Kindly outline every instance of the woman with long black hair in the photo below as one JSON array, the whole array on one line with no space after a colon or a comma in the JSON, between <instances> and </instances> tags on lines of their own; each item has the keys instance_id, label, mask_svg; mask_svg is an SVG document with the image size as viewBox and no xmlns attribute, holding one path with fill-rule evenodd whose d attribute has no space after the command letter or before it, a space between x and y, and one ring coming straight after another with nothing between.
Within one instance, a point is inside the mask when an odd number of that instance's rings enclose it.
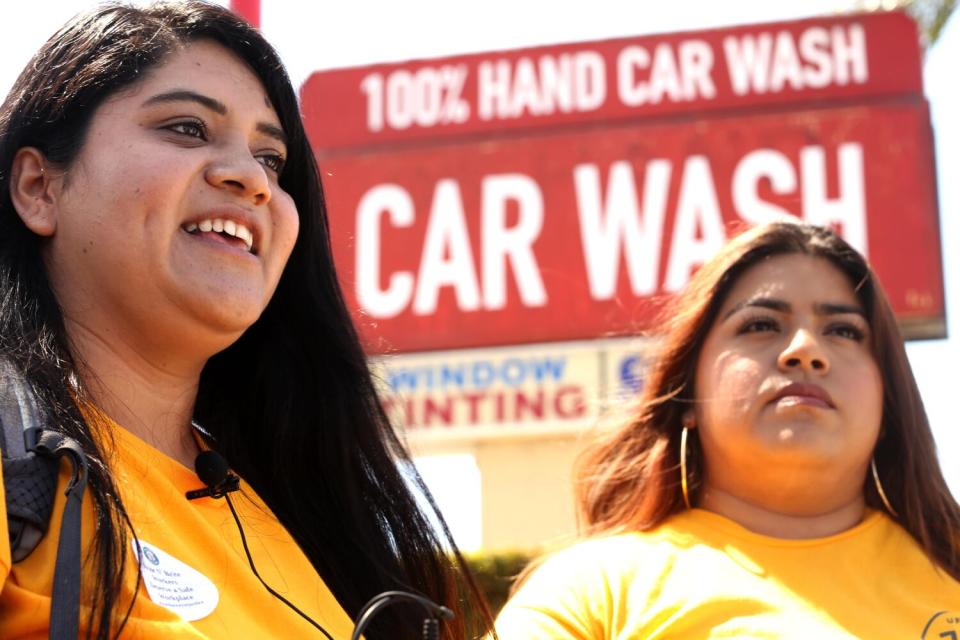
<instances>
[{"instance_id":1,"label":"woman with long black hair","mask_svg":"<svg viewBox=\"0 0 960 640\"><path fill-rule=\"evenodd\" d=\"M82 505L80 631L89 637L350 637L352 619L371 596L392 589L413 591L454 610L458 618L444 625L444 638L467 638L463 607L480 599L445 528L438 535L406 483L426 492L418 477L404 479L397 467L409 462L378 402L367 364L341 296L331 256L322 190L293 89L275 52L257 31L220 6L189 2L136 8L114 4L74 18L46 43L23 71L0 111L0 356L32 391L47 427L79 443L87 462L88 482ZM70 470L64 463L48 533L25 559L13 564L6 534L0 536L0 637L39 637L49 629L60 524ZM216 450L241 479L230 508L210 496L188 501L184 492L204 486L191 469L200 451ZM366 631L367 638L419 638L423 612L417 605L387 609Z\"/></svg>"}]
</instances>

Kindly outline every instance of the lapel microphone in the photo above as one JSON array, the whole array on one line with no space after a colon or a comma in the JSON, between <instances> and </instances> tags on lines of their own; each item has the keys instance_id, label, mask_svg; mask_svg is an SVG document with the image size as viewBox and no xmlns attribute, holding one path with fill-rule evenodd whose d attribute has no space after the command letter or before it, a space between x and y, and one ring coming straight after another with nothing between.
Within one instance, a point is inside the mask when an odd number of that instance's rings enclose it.
<instances>
[{"instance_id":1,"label":"lapel microphone","mask_svg":"<svg viewBox=\"0 0 960 640\"><path fill-rule=\"evenodd\" d=\"M241 522L229 494L239 490L239 477L229 472L229 466L223 456L213 450L205 450L196 457L194 465L197 476L206 486L206 488L187 491L185 495L188 500L210 497L216 499L224 498L236 523L244 551L251 570L268 592L314 627L328 640L333 640L332 636L319 624L265 582L257 570L251 554ZM420 604L427 614L422 628L423 638L427 640L436 640L439 636L440 619L450 619L455 616L450 609L436 604L419 594L401 591L387 591L372 598L359 612L351 640L357 639L376 614L385 607L400 601L410 601Z\"/></svg>"},{"instance_id":2,"label":"lapel microphone","mask_svg":"<svg viewBox=\"0 0 960 640\"><path fill-rule=\"evenodd\" d=\"M225 498L237 526L243 548L252 572L268 592L316 628L329 640L333 640L332 636L320 625L265 582L256 569L239 516L228 494L239 490L239 477L229 472L229 466L223 456L212 450L201 451L196 458L194 465L197 476L207 486L202 489L187 491L185 495L188 500L210 497L216 499Z\"/></svg>"},{"instance_id":3,"label":"lapel microphone","mask_svg":"<svg viewBox=\"0 0 960 640\"><path fill-rule=\"evenodd\" d=\"M196 457L194 465L197 476L207 486L202 489L193 490L186 492L186 499L192 500L204 497L210 497L217 499L224 497L228 493L239 490L239 477L229 472L229 467L225 459L218 452L207 450L202 452Z\"/></svg>"}]
</instances>

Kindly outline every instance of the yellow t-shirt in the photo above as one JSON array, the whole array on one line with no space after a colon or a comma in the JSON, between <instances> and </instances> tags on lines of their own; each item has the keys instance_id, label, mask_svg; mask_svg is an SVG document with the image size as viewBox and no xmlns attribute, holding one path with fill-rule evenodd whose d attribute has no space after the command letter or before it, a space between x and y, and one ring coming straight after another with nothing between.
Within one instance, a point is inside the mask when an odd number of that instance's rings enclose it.
<instances>
[{"instance_id":1,"label":"yellow t-shirt","mask_svg":"<svg viewBox=\"0 0 960 640\"><path fill-rule=\"evenodd\" d=\"M263 588L248 566L236 524L224 499L204 498L187 502L184 492L203 487L196 474L117 425L108 424L116 446L111 449L111 469L143 551L143 578L122 638L206 639L219 638L315 638L323 635ZM354 626L293 539L245 482L241 481L241 490L230 494L241 520L256 567L265 582L325 628L335 639L349 638ZM28 558L12 566L2 482L0 489L0 639L48 637L52 580L64 500L62 489L68 479L68 465L64 461L48 533ZM126 550L128 568L121 598L123 611L133 595L137 563L131 541ZM92 501L86 495L82 508L82 549L90 549L94 526ZM80 607L81 636L85 634L88 609ZM85 563L83 581L86 595L92 578Z\"/></svg>"},{"instance_id":2,"label":"yellow t-shirt","mask_svg":"<svg viewBox=\"0 0 960 640\"><path fill-rule=\"evenodd\" d=\"M823 640L862 638L873 640L957 638L960 634L960 584L935 567L907 532L881 512L870 512L858 526L832 537L809 540L783 540L755 534L727 519L703 510L696 509L674 516L655 530L587 540L548 558L499 614L496 627L501 640L528 640L564 638L618 640L657 639L686 640L716 638Z\"/></svg>"}]
</instances>

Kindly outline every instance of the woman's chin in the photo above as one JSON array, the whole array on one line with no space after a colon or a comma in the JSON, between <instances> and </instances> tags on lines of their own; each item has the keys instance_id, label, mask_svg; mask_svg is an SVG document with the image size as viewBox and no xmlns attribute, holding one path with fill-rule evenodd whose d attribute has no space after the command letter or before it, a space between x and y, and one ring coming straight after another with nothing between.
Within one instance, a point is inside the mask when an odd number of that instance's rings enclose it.
<instances>
[{"instance_id":1,"label":"woman's chin","mask_svg":"<svg viewBox=\"0 0 960 640\"><path fill-rule=\"evenodd\" d=\"M839 455L842 457L844 446L843 438L827 425L814 421L795 420L791 421L781 421L775 425L768 425L761 430L760 445L769 455L777 458L779 463L795 463L804 466L811 465L818 466L827 465Z\"/></svg>"},{"instance_id":2,"label":"woman's chin","mask_svg":"<svg viewBox=\"0 0 960 640\"><path fill-rule=\"evenodd\" d=\"M259 300L253 301L242 296L236 297L222 296L216 299L207 298L194 301L180 319L187 326L179 332L186 338L181 343L184 347L196 349L198 353L208 357L228 347L235 342L258 320L264 309L264 304Z\"/></svg>"}]
</instances>

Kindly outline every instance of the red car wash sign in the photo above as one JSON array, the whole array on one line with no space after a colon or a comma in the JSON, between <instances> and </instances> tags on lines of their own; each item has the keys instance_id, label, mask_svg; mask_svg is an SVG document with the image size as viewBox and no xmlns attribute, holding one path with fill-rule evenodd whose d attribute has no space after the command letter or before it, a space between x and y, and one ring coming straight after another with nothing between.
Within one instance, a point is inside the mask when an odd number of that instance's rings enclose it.
<instances>
[{"instance_id":1,"label":"red car wash sign","mask_svg":"<svg viewBox=\"0 0 960 640\"><path fill-rule=\"evenodd\" d=\"M316 73L302 87L302 106L327 190L334 250L346 293L371 352L430 350L576 339L635 333L649 324L655 300L682 289L692 273L740 227L789 216L832 227L871 259L909 336L938 336L944 333L944 301L929 112L923 94L915 23L902 13L880 13L491 53Z\"/></svg>"}]
</instances>

